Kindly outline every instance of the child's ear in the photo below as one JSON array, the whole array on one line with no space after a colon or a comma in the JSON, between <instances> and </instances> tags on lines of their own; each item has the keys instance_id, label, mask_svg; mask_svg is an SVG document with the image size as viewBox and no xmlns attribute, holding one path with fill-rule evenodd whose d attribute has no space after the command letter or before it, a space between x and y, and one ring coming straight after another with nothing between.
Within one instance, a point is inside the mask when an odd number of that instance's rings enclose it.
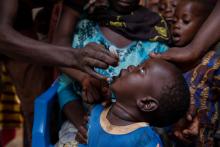
<instances>
[{"instance_id":1,"label":"child's ear","mask_svg":"<svg viewBox=\"0 0 220 147\"><path fill-rule=\"evenodd\" d=\"M149 96L146 97L137 99L137 105L141 111L146 112L152 112L158 109L159 105L159 102L156 98Z\"/></svg>"}]
</instances>

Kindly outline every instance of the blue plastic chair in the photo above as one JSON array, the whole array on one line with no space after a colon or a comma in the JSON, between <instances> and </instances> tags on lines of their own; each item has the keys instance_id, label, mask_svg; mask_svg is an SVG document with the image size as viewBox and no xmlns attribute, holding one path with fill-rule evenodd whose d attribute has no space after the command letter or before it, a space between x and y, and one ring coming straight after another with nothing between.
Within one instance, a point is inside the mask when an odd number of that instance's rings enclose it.
<instances>
[{"instance_id":1,"label":"blue plastic chair","mask_svg":"<svg viewBox=\"0 0 220 147\"><path fill-rule=\"evenodd\" d=\"M35 100L34 117L34 121L32 133L32 147L51 147L55 146L51 143L50 132L50 117L48 117L52 112L53 108L53 104L56 100L57 96L56 97L57 91L57 90L59 86L58 82L54 82L54 84L44 93Z\"/></svg>"}]
</instances>

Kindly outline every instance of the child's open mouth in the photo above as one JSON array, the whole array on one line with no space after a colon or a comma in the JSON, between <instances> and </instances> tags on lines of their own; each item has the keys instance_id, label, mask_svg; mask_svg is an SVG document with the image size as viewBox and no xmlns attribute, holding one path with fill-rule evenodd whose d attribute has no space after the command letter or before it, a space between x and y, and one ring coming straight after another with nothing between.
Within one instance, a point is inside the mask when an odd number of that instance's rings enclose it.
<instances>
[{"instance_id":1,"label":"child's open mouth","mask_svg":"<svg viewBox=\"0 0 220 147\"><path fill-rule=\"evenodd\" d=\"M172 36L173 40L175 43L180 41L181 37L179 33L173 32Z\"/></svg>"}]
</instances>

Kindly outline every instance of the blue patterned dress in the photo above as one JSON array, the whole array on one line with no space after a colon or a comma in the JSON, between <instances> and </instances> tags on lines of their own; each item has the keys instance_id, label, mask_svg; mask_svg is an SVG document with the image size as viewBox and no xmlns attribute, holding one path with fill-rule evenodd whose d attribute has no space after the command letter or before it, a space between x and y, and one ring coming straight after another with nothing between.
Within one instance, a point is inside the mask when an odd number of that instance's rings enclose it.
<instances>
[{"instance_id":1,"label":"blue patterned dress","mask_svg":"<svg viewBox=\"0 0 220 147\"><path fill-rule=\"evenodd\" d=\"M169 48L164 44L159 42L141 41L134 41L130 44L127 46L123 48L119 48L107 39L105 37L101 31L99 25L96 23L92 21L88 20L84 20L80 21L76 29L73 41L72 47L75 49L79 49L84 47L89 43L93 42L104 45L106 49L109 49L110 51L115 50L113 51L118 53L119 59L119 65L116 67L109 67L109 68L105 70L101 69L95 69L97 72L109 78L112 78L113 76L117 76L120 72L121 69L124 69L131 65L137 66L138 65L148 59L151 52L160 53L164 52ZM59 77L59 82L60 86L58 90L58 91L59 100L61 108L67 103L75 99L77 99L81 97L81 88L79 84L71 79L67 76L67 75L63 74Z\"/></svg>"}]
</instances>

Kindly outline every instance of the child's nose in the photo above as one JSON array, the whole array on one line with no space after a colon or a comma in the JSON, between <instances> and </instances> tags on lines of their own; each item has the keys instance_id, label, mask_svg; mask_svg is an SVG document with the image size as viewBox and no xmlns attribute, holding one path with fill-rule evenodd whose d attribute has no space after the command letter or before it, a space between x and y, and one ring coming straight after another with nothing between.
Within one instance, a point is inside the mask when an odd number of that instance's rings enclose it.
<instances>
[{"instance_id":1,"label":"child's nose","mask_svg":"<svg viewBox=\"0 0 220 147\"><path fill-rule=\"evenodd\" d=\"M174 29L180 29L180 23L178 21L174 23L173 26Z\"/></svg>"}]
</instances>

